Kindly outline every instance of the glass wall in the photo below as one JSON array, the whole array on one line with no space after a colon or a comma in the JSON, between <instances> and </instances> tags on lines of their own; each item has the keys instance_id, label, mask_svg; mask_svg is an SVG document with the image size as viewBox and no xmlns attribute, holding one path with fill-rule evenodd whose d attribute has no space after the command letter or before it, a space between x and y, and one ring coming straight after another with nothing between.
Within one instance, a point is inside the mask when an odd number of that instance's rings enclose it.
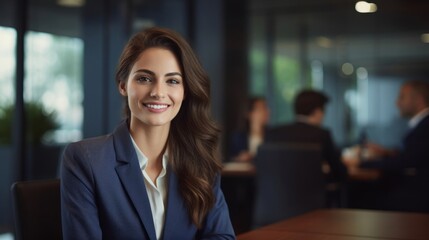
<instances>
[{"instance_id":1,"label":"glass wall","mask_svg":"<svg viewBox=\"0 0 429 240\"><path fill-rule=\"evenodd\" d=\"M0 48L0 115L0 213L0 236L3 231L9 231L8 223L11 217L9 195L9 190L13 174L13 162L12 145L11 141L12 137L12 132L10 126L6 123L13 121L12 114L12 110L6 107L14 104L14 90L15 68L15 64L16 60L15 55L16 32L13 28L2 26L0 22L0 37L1 41Z\"/></svg>"},{"instance_id":2,"label":"glass wall","mask_svg":"<svg viewBox=\"0 0 429 240\"><path fill-rule=\"evenodd\" d=\"M66 143L82 139L83 107L83 51L84 45L81 35L81 13L84 1L60 1L48 2L40 0L28 2L28 28L25 35L24 42L24 89L23 96L25 104L26 120L26 142L28 143L26 160L28 164L27 179L53 178L58 175L58 165L62 148Z\"/></svg>"},{"instance_id":3,"label":"glass wall","mask_svg":"<svg viewBox=\"0 0 429 240\"><path fill-rule=\"evenodd\" d=\"M6 110L7 106L13 105L15 96L14 93L15 66L16 62L15 54L16 48L16 32L14 28L0 26L0 37L2 40L2 44L0 44L0 65L2 66L0 69L0 85L2 86L0 89L0 115L2 120L2 124L0 126L0 145L10 145L11 134L10 127L8 127L3 123L7 118L11 118L10 113Z\"/></svg>"},{"instance_id":4,"label":"glass wall","mask_svg":"<svg viewBox=\"0 0 429 240\"><path fill-rule=\"evenodd\" d=\"M5 123L13 121L11 112L5 107L15 103L15 94L14 89L15 83L16 61L16 42L17 34L16 30L12 27L13 19L14 2L7 0L0 0L0 28L0 111L0 214L0 236L1 236L7 239L12 237L10 233L11 212L11 208L9 191L13 176L13 164L14 166L13 152L11 140L12 136L11 128Z\"/></svg>"},{"instance_id":5,"label":"glass wall","mask_svg":"<svg viewBox=\"0 0 429 240\"><path fill-rule=\"evenodd\" d=\"M259 1L255 0L250 2L249 13L250 46L249 50L250 78L249 94L262 94L275 99L270 102L272 114L271 124L276 125L294 121L291 106L294 96L301 88L314 88L323 90L332 99L328 105L324 125L331 129L337 143L342 146L352 144L359 140L360 136L364 133L372 140L390 147L398 145L405 128L405 120L401 119L395 105L397 95L402 82L411 78L425 78L428 74L429 45L425 42L423 37L427 30L426 18L422 11L416 11L410 5L421 4L422 9L427 5L417 1L402 6L396 1L391 3L379 2L379 12L364 14L356 12L353 2L333 4L323 1L316 4L309 1ZM408 9L404 13L401 9ZM401 21L397 20L400 15Z\"/></svg>"},{"instance_id":6,"label":"glass wall","mask_svg":"<svg viewBox=\"0 0 429 240\"><path fill-rule=\"evenodd\" d=\"M82 5L61 5L62 1L20 1L0 0L0 77L0 222L0 237L12 237L7 233L12 231L12 226L10 186L15 180L54 178L58 176L58 166L62 149L65 144L82 138L83 110L83 59L84 43L81 36L81 12L84 1L76 1ZM19 148L13 144L18 137L16 131L19 127L15 118L16 114L20 107L16 105L20 97L24 101L25 123L23 137L24 147ZM24 59L17 58L18 32L24 32ZM22 93L18 95L16 90L17 82L24 87ZM23 79L17 78L17 69L23 69ZM15 154L18 149L24 154L20 158ZM25 13L26 17L17 19L18 15ZM25 22L21 25L17 24L18 20Z\"/></svg>"}]
</instances>

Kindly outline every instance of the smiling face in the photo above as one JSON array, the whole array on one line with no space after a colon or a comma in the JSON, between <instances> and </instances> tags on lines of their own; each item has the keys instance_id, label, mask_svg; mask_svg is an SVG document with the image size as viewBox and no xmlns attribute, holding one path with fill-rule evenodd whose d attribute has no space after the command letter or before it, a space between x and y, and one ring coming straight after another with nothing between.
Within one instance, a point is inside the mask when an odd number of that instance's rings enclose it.
<instances>
[{"instance_id":1,"label":"smiling face","mask_svg":"<svg viewBox=\"0 0 429 240\"><path fill-rule=\"evenodd\" d=\"M128 103L131 113L131 117L130 122L131 126L151 127L158 126L162 126L169 127L171 122L179 111L184 97L184 81L179 63L172 52L163 48L148 48L140 54L133 66L126 82L120 82L119 87L120 93L128 98Z\"/></svg>"}]
</instances>

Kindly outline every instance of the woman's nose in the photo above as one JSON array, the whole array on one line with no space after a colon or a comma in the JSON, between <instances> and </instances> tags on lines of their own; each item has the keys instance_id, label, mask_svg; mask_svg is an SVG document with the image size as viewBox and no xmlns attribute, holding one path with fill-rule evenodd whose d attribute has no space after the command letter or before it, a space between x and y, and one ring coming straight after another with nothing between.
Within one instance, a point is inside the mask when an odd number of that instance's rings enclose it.
<instances>
[{"instance_id":1,"label":"woman's nose","mask_svg":"<svg viewBox=\"0 0 429 240\"><path fill-rule=\"evenodd\" d=\"M161 81L157 81L153 86L153 87L150 93L150 96L154 98L163 98L165 97L164 88L162 84L162 83L159 82Z\"/></svg>"}]
</instances>

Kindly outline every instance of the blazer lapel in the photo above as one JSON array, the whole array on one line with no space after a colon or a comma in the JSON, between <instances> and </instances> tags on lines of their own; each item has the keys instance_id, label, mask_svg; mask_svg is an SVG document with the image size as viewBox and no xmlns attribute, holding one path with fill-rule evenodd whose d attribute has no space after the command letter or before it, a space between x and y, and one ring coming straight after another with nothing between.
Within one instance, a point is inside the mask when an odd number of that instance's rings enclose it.
<instances>
[{"instance_id":1,"label":"blazer lapel","mask_svg":"<svg viewBox=\"0 0 429 240\"><path fill-rule=\"evenodd\" d=\"M117 154L117 160L120 164L116 167L116 171L139 216L150 239L156 240L156 234L151 211L150 204L144 182L144 178L142 174L134 148L132 144L126 122L124 121L115 131L113 134L114 147Z\"/></svg>"}]
</instances>

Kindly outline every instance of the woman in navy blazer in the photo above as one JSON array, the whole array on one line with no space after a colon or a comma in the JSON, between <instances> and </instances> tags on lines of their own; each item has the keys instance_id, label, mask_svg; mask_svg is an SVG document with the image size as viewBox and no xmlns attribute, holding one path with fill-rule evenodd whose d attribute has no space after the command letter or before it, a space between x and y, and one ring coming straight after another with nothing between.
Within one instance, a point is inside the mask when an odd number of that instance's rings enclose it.
<instances>
[{"instance_id":1,"label":"woman in navy blazer","mask_svg":"<svg viewBox=\"0 0 429 240\"><path fill-rule=\"evenodd\" d=\"M218 148L219 131L210 116L210 85L208 77L191 48L181 36L171 30L159 28L150 28L133 36L127 44L121 56L116 75L116 79L119 91L125 100L127 118L110 134L69 144L64 152L61 170L61 195L63 239L235 239L226 203L220 187L220 175L221 165Z\"/></svg>"}]
</instances>

